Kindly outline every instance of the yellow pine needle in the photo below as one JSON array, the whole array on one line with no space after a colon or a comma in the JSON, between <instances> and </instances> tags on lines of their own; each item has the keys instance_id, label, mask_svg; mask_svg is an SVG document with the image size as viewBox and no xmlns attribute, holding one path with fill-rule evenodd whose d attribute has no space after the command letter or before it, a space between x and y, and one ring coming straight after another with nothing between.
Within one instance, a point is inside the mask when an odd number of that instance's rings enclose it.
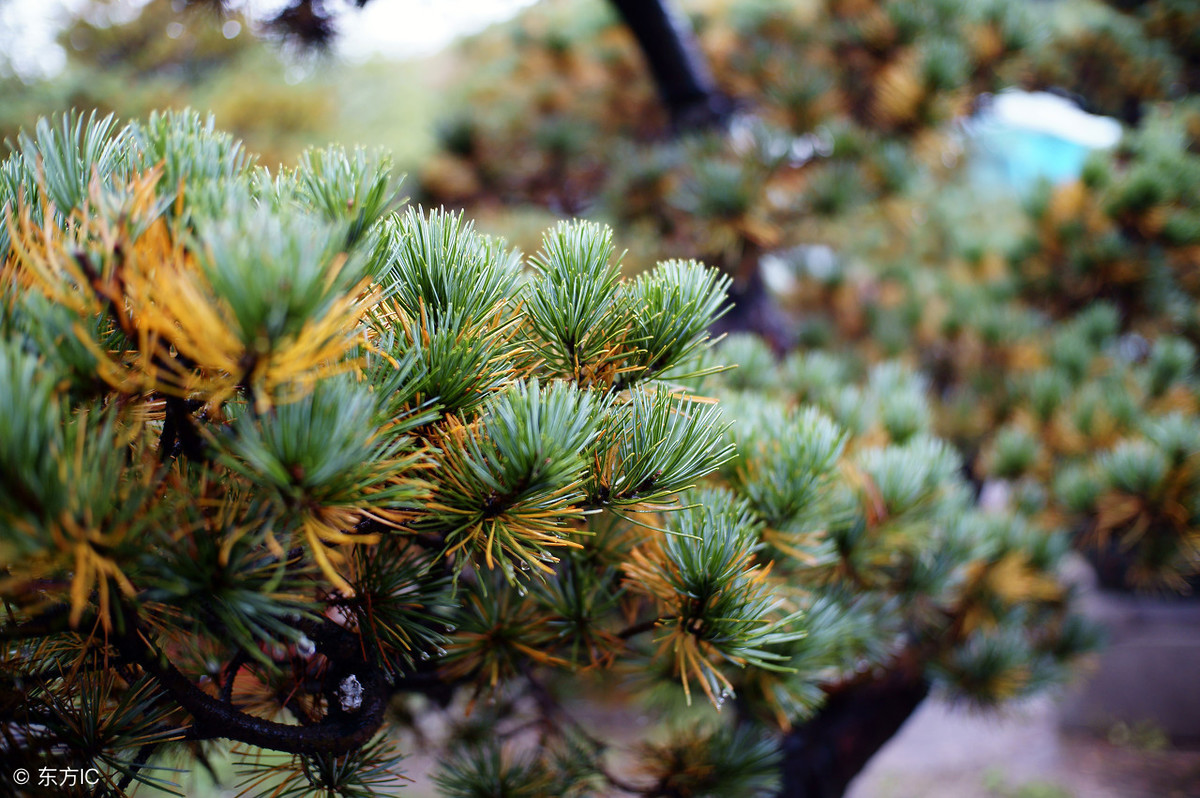
<instances>
[{"instance_id":1,"label":"yellow pine needle","mask_svg":"<svg viewBox=\"0 0 1200 798\"><path fill-rule=\"evenodd\" d=\"M336 558L339 562L344 560L344 556L334 550L329 550L316 532L306 524L305 531L306 540L316 563L321 571L334 587L347 597L353 597L355 592L351 585L340 575L331 560Z\"/></svg>"},{"instance_id":2,"label":"yellow pine needle","mask_svg":"<svg viewBox=\"0 0 1200 798\"><path fill-rule=\"evenodd\" d=\"M551 505L547 510L523 507L518 503L490 516L486 515L484 506L455 506L439 501L437 492L425 503L426 510L464 518L464 527L458 531L462 537L445 552L447 556L469 548L475 550L482 547L485 563L490 571L496 567L496 548L513 559L528 563L544 573L553 572L534 549L540 547L583 548L578 542L560 537L556 533L564 528L565 522L582 517L584 513L581 508L558 502L578 489L582 480L576 480L538 498L541 505ZM440 449L451 452L463 450L469 437L477 433L476 427L451 416L438 433ZM474 495L473 481L452 463L443 463L439 475L442 485L441 494Z\"/></svg>"},{"instance_id":3,"label":"yellow pine needle","mask_svg":"<svg viewBox=\"0 0 1200 798\"><path fill-rule=\"evenodd\" d=\"M718 682L722 687L723 692L733 693L733 686L726 676L705 656L700 647L708 645L699 640L686 629L682 623L677 623L676 628L660 644L660 650L669 647L673 648L676 668L679 673L687 704L691 706L691 696L689 672L694 676L714 707L720 708L722 701L712 690L712 681Z\"/></svg>"},{"instance_id":4,"label":"yellow pine needle","mask_svg":"<svg viewBox=\"0 0 1200 798\"><path fill-rule=\"evenodd\" d=\"M446 551L447 557L468 547L475 548L482 544L485 562L490 571L496 567L497 538L499 533L504 533L498 549L510 559L528 563L544 573L553 573L553 569L543 561L543 557L533 550L533 546L551 547L584 548L578 541L561 538L553 533L563 527L557 519L567 516L581 516L582 512L573 508L533 513L505 513L493 518L480 520L466 529L462 538ZM457 513L464 512L458 509L432 503L426 506L432 509ZM556 519L545 523L535 523L542 519ZM552 556L550 562L558 562Z\"/></svg>"},{"instance_id":5,"label":"yellow pine needle","mask_svg":"<svg viewBox=\"0 0 1200 798\"><path fill-rule=\"evenodd\" d=\"M670 607L678 598L676 591L667 576L665 556L657 539L652 539L650 542L631 551L628 561L621 566L634 589L657 599L665 606Z\"/></svg>"},{"instance_id":6,"label":"yellow pine needle","mask_svg":"<svg viewBox=\"0 0 1200 798\"><path fill-rule=\"evenodd\" d=\"M335 547L343 545L372 545L380 542L380 534L349 535L340 530L353 527L358 518L357 512L342 508L322 508L302 522L301 530L316 563L325 577L346 597L353 597L355 592L352 586L338 571L334 564L346 563L346 556Z\"/></svg>"},{"instance_id":7,"label":"yellow pine needle","mask_svg":"<svg viewBox=\"0 0 1200 798\"><path fill-rule=\"evenodd\" d=\"M135 235L132 231L153 210L159 171L151 170L130 181L131 200L117 225L88 207L74 217L71 229L59 230L49 212L42 227L35 226L28 210L6 220L13 234L13 258L4 268L4 279L35 288L83 318L95 318L108 310L138 348L121 360L106 352L81 323L74 326L75 334L99 362L97 373L107 384L127 394L160 391L179 396L204 398L213 412L242 385L254 385L262 412L269 408L273 397L285 388L284 402L305 395L316 380L354 368L358 364L344 360L347 353L361 338L360 321L379 296L366 279L345 295L335 299L323 317L309 320L294 337L276 344L271 351L259 351L262 342L240 340L231 307L216 295L194 257L174 236L164 219L156 219ZM98 265L104 274L88 274L74 255L76 241L100 241L111 255ZM331 263L325 279L330 286L344 265L344 256Z\"/></svg>"},{"instance_id":8,"label":"yellow pine needle","mask_svg":"<svg viewBox=\"0 0 1200 798\"><path fill-rule=\"evenodd\" d=\"M1140 497L1121 493L1109 493L1100 497L1097 503L1097 522L1093 535L1100 546L1105 545L1112 531L1118 528L1128 526L1128 530L1123 536L1125 543L1130 545L1137 540L1149 525L1150 518L1143 501Z\"/></svg>"},{"instance_id":9,"label":"yellow pine needle","mask_svg":"<svg viewBox=\"0 0 1200 798\"><path fill-rule=\"evenodd\" d=\"M762 539L772 547L789 556L804 566L813 567L819 563L819 558L811 552L800 547L809 544L816 544L825 534L824 530L800 534L788 534L769 528L762 533Z\"/></svg>"},{"instance_id":10,"label":"yellow pine needle","mask_svg":"<svg viewBox=\"0 0 1200 798\"><path fill-rule=\"evenodd\" d=\"M509 642L513 647L537 663L543 665L549 665L560 667L569 668L571 663L561 658L551 655L544 651L532 647L514 640Z\"/></svg>"},{"instance_id":11,"label":"yellow pine needle","mask_svg":"<svg viewBox=\"0 0 1200 798\"><path fill-rule=\"evenodd\" d=\"M858 488L863 499L866 519L868 529L874 529L887 520L888 516L887 509L881 493L871 476L861 469L854 466L847 461L842 461L841 470L850 484Z\"/></svg>"},{"instance_id":12,"label":"yellow pine needle","mask_svg":"<svg viewBox=\"0 0 1200 798\"><path fill-rule=\"evenodd\" d=\"M625 574L628 587L634 592L641 593L657 600L662 610L679 618L686 617L691 610L692 598L678 593L669 576L673 568L661 546L662 533L655 533L650 540L634 549L621 567ZM673 658L689 706L691 701L690 674L699 680L702 688L714 706L721 707L721 699L712 691L712 682L719 683L724 691L733 693L733 686L711 659L721 656L712 646L695 635L687 623L677 620L670 633L659 641L659 656L670 654ZM768 578L771 568L752 567L749 553L744 550L738 558L746 563L746 572L751 580L761 583Z\"/></svg>"},{"instance_id":13,"label":"yellow pine needle","mask_svg":"<svg viewBox=\"0 0 1200 798\"><path fill-rule=\"evenodd\" d=\"M218 562L223 568L228 566L230 556L234 547L250 531L250 527L243 525L238 525L233 527L233 531L226 534L219 549L218 556ZM268 543L268 547L274 556L279 556L276 550L277 548L281 553L282 549L276 540L274 548ZM268 532L268 537L274 541L274 535Z\"/></svg>"},{"instance_id":14,"label":"yellow pine needle","mask_svg":"<svg viewBox=\"0 0 1200 798\"><path fill-rule=\"evenodd\" d=\"M132 598L136 593L135 588L113 560L97 553L92 540L78 538L85 534L80 530L74 528L72 536L77 540L73 546L74 572L71 583L69 621L73 629L79 625L93 588L98 591L99 605L99 618L105 629L109 629L111 624L109 615L110 601L108 585L109 579L114 580L124 594ZM75 526L70 518L63 518L63 525L69 529ZM102 536L93 533L87 537L97 538Z\"/></svg>"},{"instance_id":15,"label":"yellow pine needle","mask_svg":"<svg viewBox=\"0 0 1200 798\"><path fill-rule=\"evenodd\" d=\"M870 114L873 120L885 128L902 126L914 121L926 94L925 88L920 81L914 53L910 53L886 66L877 76Z\"/></svg>"},{"instance_id":16,"label":"yellow pine needle","mask_svg":"<svg viewBox=\"0 0 1200 798\"><path fill-rule=\"evenodd\" d=\"M1052 575L1042 573L1033 567L1026 556L1018 552L1011 552L989 569L986 583L996 595L1009 604L1032 601L1043 602L1057 601L1062 595L1062 588Z\"/></svg>"},{"instance_id":17,"label":"yellow pine needle","mask_svg":"<svg viewBox=\"0 0 1200 798\"><path fill-rule=\"evenodd\" d=\"M23 208L16 218L10 214L6 220L10 231L11 258L5 268L6 279L24 287L36 288L55 302L84 317L98 315L102 309L94 294L71 287L85 287L91 284L76 261L68 252L63 240L70 234L61 230L54 222L54 214L47 214L40 228L35 225L27 208Z\"/></svg>"}]
</instances>

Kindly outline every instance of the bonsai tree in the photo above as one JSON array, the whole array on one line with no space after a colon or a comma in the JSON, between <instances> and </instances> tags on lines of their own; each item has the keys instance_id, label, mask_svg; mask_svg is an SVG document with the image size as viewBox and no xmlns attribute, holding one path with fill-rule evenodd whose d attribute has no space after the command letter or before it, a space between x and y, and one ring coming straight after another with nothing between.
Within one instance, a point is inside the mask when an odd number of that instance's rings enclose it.
<instances>
[{"instance_id":1,"label":"bonsai tree","mask_svg":"<svg viewBox=\"0 0 1200 798\"><path fill-rule=\"evenodd\" d=\"M694 261L671 261L622 281L609 230L590 223L562 222L528 260L445 211L395 210L396 183L385 158L333 148L306 153L296 170L270 175L210 121L185 111L127 124L75 115L38 123L0 170L5 220L0 308L0 601L0 779L24 794L178 792L173 767L220 769L213 757L232 752L242 794L391 795L404 768L397 732L434 713L457 719L430 746L440 750L434 781L444 795L702 795L836 795L875 748L851 746L849 761L819 752L856 723L878 726L866 685L898 683L904 692L875 737L887 737L938 676L987 702L1043 686L1089 643L1052 571L1059 549L1014 519L972 513L953 450L930 435L919 380L894 367L875 370L862 388L817 357L713 381L722 357L760 363L768 350L756 339L736 339L714 354L706 331L723 307L726 278ZM577 710L589 693L595 706L641 707L662 721L640 741L609 738Z\"/></svg>"}]
</instances>

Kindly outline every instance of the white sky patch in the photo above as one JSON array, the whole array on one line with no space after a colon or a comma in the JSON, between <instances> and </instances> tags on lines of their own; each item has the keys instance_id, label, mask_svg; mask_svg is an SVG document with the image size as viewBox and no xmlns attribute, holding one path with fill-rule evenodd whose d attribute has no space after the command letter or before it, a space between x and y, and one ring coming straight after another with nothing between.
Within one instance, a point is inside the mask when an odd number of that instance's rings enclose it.
<instances>
[{"instance_id":1,"label":"white sky patch","mask_svg":"<svg viewBox=\"0 0 1200 798\"><path fill-rule=\"evenodd\" d=\"M0 72L12 71L24 80L33 80L55 74L65 66L66 54L55 41L55 36L69 20L72 12L84 6L82 0L0 0Z\"/></svg>"},{"instance_id":2,"label":"white sky patch","mask_svg":"<svg viewBox=\"0 0 1200 798\"><path fill-rule=\"evenodd\" d=\"M363 60L377 55L400 58L429 55L443 48L457 37L477 32L489 25L509 18L537 0L372 0L364 9L355 9L351 0L331 0L329 7L340 12L336 22L339 32L336 49L339 54L351 60ZM0 72L11 71L27 81L54 76L66 65L66 54L54 39L74 14L88 5L86 0L0 0ZM254 17L267 17L286 4L286 0L245 0L234 5L244 8ZM113 23L131 19L148 0L119 0L111 6ZM230 28L225 35L238 35Z\"/></svg>"},{"instance_id":3,"label":"white sky patch","mask_svg":"<svg viewBox=\"0 0 1200 798\"><path fill-rule=\"evenodd\" d=\"M338 52L345 57L357 60L377 55L404 57L430 55L445 47L456 37L477 32L491 24L513 17L520 9L532 4L536 0L373 0L365 8L340 15L338 21L340 36L337 46Z\"/></svg>"},{"instance_id":4,"label":"white sky patch","mask_svg":"<svg viewBox=\"0 0 1200 798\"><path fill-rule=\"evenodd\" d=\"M992 108L995 120L1027 129L1049 134L1091 149L1103 149L1115 146L1123 135L1120 123L1113 118L1089 114L1067 99L1045 92L1030 93L1017 90L1008 90L996 95Z\"/></svg>"}]
</instances>

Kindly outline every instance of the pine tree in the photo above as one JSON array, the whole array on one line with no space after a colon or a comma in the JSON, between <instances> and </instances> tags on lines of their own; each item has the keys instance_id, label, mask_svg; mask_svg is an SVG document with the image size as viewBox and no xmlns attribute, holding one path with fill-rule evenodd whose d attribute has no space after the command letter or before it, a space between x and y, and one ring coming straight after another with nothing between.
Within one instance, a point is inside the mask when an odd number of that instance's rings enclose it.
<instances>
[{"instance_id":1,"label":"pine tree","mask_svg":"<svg viewBox=\"0 0 1200 798\"><path fill-rule=\"evenodd\" d=\"M0 311L0 548L3 552L0 771L81 768L101 779L95 794L126 795L138 785L176 792L170 762L201 766L232 744L242 794L376 795L394 791L404 764L392 732L423 712L466 700L473 709L449 736L434 780L443 794L768 795L796 776L781 772L781 732L801 727L828 698L898 671L921 685L937 677L984 702L1042 687L1090 642L1052 571L1060 550L1017 520L970 512L955 453L932 436L919 380L897 367L876 368L862 387L834 362L812 357L720 376L722 358L752 362L762 342L735 338L714 352L706 330L722 310L727 279L694 261L668 261L630 281L621 278L610 231L592 223L564 222L546 233L541 251L528 259L444 210L395 209L397 182L384 157L334 148L306 153L297 169L272 175L209 121L183 111L128 124L76 115L41 121L0 169L5 226ZM669 724L615 766L609 741L571 713L569 697L590 690L650 708ZM26 794L63 794L33 779Z\"/></svg>"}]
</instances>

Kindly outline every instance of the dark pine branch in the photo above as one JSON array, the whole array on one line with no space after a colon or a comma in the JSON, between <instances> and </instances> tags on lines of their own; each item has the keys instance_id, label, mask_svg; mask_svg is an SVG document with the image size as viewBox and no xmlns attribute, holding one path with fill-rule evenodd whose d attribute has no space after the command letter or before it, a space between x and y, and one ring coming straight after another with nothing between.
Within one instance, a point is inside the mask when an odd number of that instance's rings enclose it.
<instances>
[{"instance_id":1,"label":"dark pine branch","mask_svg":"<svg viewBox=\"0 0 1200 798\"><path fill-rule=\"evenodd\" d=\"M248 653L243 649L239 649L227 667L226 681L222 687L220 694L221 700L228 704L232 704L232 693L237 674L246 663L249 657Z\"/></svg>"},{"instance_id":2,"label":"dark pine branch","mask_svg":"<svg viewBox=\"0 0 1200 798\"><path fill-rule=\"evenodd\" d=\"M875 754L900 728L927 696L931 687L918 663L906 658L874 678L855 682L833 693L814 717L791 730L783 739L783 787L779 798L841 798L852 780Z\"/></svg>"},{"instance_id":3,"label":"dark pine branch","mask_svg":"<svg viewBox=\"0 0 1200 798\"><path fill-rule=\"evenodd\" d=\"M159 684L194 719L195 739L230 739L263 748L298 754L330 753L340 754L355 750L368 743L382 725L390 692L381 671L362 657L356 635L331 621L311 622L306 632L331 663L326 689L330 694L343 677L354 675L363 688L362 704L354 709L342 709L335 700L331 703L329 715L311 726L296 726L266 720L241 712L229 704L202 691L149 643L135 627L116 637L117 649L124 658L137 664Z\"/></svg>"},{"instance_id":4,"label":"dark pine branch","mask_svg":"<svg viewBox=\"0 0 1200 798\"><path fill-rule=\"evenodd\" d=\"M159 458L165 460L181 454L190 459L199 461L205 459L205 443L198 430L192 414L202 404L177 397L169 396L165 398L165 419L159 443Z\"/></svg>"},{"instance_id":5,"label":"dark pine branch","mask_svg":"<svg viewBox=\"0 0 1200 798\"><path fill-rule=\"evenodd\" d=\"M158 742L143 744L138 750L134 760L130 764L128 770L117 785L119 791L124 792L131 784L137 773L147 765L151 756L158 746Z\"/></svg>"}]
</instances>

